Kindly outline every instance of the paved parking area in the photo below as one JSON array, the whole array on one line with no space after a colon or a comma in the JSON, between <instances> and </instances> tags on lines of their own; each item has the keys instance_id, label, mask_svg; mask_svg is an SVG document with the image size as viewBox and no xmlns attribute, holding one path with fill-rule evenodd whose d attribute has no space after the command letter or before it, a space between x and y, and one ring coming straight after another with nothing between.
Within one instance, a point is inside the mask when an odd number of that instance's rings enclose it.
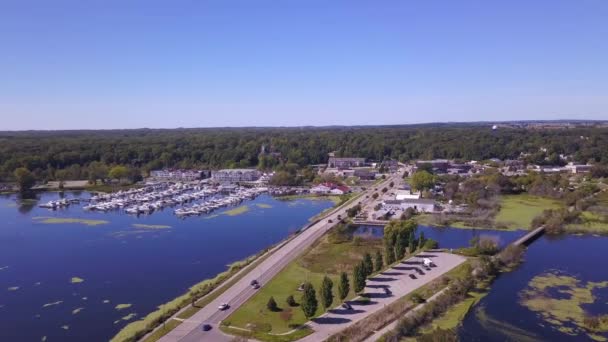
<instances>
[{"instance_id":1,"label":"paved parking area","mask_svg":"<svg viewBox=\"0 0 608 342\"><path fill-rule=\"evenodd\" d=\"M326 314L313 320L309 325L315 332L299 341L314 342L321 341L342 330L354 323L381 309L385 306L410 293L463 263L467 259L458 255L442 252L426 252L404 261L384 272L368 280L365 292L370 294L370 302L365 304L355 301L349 301L352 307L352 311L340 308L331 310ZM424 270L422 263L423 258L430 258L435 264L430 271ZM385 288L389 289L391 294L385 294ZM411 278L412 273L416 278Z\"/></svg>"}]
</instances>

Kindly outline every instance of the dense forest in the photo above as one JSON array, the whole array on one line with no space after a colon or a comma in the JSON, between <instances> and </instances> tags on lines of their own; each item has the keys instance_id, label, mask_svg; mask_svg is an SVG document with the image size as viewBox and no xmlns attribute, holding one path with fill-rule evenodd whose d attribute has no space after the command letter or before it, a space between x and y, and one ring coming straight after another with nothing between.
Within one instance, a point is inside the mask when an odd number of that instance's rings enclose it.
<instances>
[{"instance_id":1,"label":"dense forest","mask_svg":"<svg viewBox=\"0 0 608 342\"><path fill-rule=\"evenodd\" d=\"M105 177L109 168L116 165L124 165L134 172L144 172L165 167L192 168L253 167L268 169L287 164L302 166L312 164L326 163L329 152L336 151L336 155L364 157L374 161L388 157L406 161L414 159L449 158L473 160L518 158L521 152L529 153L529 161L542 163L559 162L559 154L570 155L577 161L608 164L608 128L583 126L558 129L503 128L493 131L488 125L474 124L431 124L425 125L391 126L264 128L214 128L157 130L153 129L86 131L42 131L0 132L0 180L13 181L15 169L24 167L32 171L37 180L66 179L92 179ZM267 153L261 155L262 145Z\"/></svg>"}]
</instances>

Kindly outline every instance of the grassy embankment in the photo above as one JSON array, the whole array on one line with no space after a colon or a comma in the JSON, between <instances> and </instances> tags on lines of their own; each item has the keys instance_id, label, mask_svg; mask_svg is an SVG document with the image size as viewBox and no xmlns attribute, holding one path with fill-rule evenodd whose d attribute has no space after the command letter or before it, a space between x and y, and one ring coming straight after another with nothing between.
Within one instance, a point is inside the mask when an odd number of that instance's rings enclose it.
<instances>
[{"instance_id":1,"label":"grassy embankment","mask_svg":"<svg viewBox=\"0 0 608 342\"><path fill-rule=\"evenodd\" d=\"M595 197L596 201L595 205L582 212L579 216L579 219L583 222L569 224L564 227L567 233L586 233L604 235L608 235L608 192L605 191L600 193Z\"/></svg>"},{"instance_id":2,"label":"grassy embankment","mask_svg":"<svg viewBox=\"0 0 608 342\"><path fill-rule=\"evenodd\" d=\"M298 304L301 299L301 293L296 289L304 282L310 282L318 292L322 280L325 275L329 276L334 283L335 305L339 301L337 293L338 277L341 272L352 273L352 267L363 258L365 253L374 253L382 248L381 239L369 240L352 239L353 228L341 230L333 227L331 232L323 237L302 255L292 262L248 301L224 321L222 329L229 333L250 336L263 341L291 341L309 334L311 330L303 329L287 334L308 321L299 307L289 307L285 301L288 296L292 294ZM272 295L281 309L277 312L273 312L267 309L266 304ZM323 314L323 310L319 307L316 316ZM252 333L234 328L251 329ZM351 292L348 298L352 298L356 295Z\"/></svg>"},{"instance_id":3,"label":"grassy embankment","mask_svg":"<svg viewBox=\"0 0 608 342\"><path fill-rule=\"evenodd\" d=\"M506 230L510 230L529 229L533 219L547 209L556 209L563 206L560 201L526 194L521 194L517 195L509 195L501 196L500 201L500 207L496 215L493 220L493 225L486 227L481 227L469 226L464 221L456 219L449 222L448 226L453 228L474 229L492 229L496 227L502 227L495 229ZM433 215L429 214L423 214L416 217L418 223L422 225L427 225L431 226L435 225Z\"/></svg>"}]
</instances>

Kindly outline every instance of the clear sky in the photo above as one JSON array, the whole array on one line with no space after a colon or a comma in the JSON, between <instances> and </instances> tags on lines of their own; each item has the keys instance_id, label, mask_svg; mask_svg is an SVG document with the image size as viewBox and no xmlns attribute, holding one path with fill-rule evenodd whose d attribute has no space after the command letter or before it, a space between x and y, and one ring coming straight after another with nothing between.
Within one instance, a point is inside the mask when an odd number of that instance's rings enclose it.
<instances>
[{"instance_id":1,"label":"clear sky","mask_svg":"<svg viewBox=\"0 0 608 342\"><path fill-rule=\"evenodd\" d=\"M1 0L0 11L0 130L101 128L318 125L403 124L419 122L540 119L608 119L608 0L476 0L401 0L393 1L281 0L267 1L249 0L185 1Z\"/></svg>"}]
</instances>

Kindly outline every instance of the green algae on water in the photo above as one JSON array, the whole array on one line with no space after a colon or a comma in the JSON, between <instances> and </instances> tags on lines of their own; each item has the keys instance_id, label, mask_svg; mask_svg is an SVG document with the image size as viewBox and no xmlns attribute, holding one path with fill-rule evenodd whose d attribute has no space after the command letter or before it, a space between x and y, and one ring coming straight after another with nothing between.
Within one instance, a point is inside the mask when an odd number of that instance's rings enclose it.
<instances>
[{"instance_id":1,"label":"green algae on water","mask_svg":"<svg viewBox=\"0 0 608 342\"><path fill-rule=\"evenodd\" d=\"M119 311L125 309L126 309L132 306L132 304L117 304L115 307L115 309Z\"/></svg>"},{"instance_id":2,"label":"green algae on water","mask_svg":"<svg viewBox=\"0 0 608 342\"><path fill-rule=\"evenodd\" d=\"M584 282L572 276L564 274L559 271L550 271L534 277L528 284L528 287L520 292L520 304L532 311L537 313L544 321L552 326L557 330L565 334L572 336L592 332L585 326L585 321L587 314L582 305L594 304L596 298L593 293L593 290L608 287L608 281L600 282ZM607 332L608 328L596 329L595 331ZM559 298L551 295L554 292Z\"/></svg>"},{"instance_id":3,"label":"green algae on water","mask_svg":"<svg viewBox=\"0 0 608 342\"><path fill-rule=\"evenodd\" d=\"M42 307L44 308L58 305L64 302L61 300L58 301L44 304Z\"/></svg>"},{"instance_id":4,"label":"green algae on water","mask_svg":"<svg viewBox=\"0 0 608 342\"><path fill-rule=\"evenodd\" d=\"M79 277L72 277L70 281L72 284L84 282L84 279Z\"/></svg>"},{"instance_id":5,"label":"green algae on water","mask_svg":"<svg viewBox=\"0 0 608 342\"><path fill-rule=\"evenodd\" d=\"M94 220L74 218L66 218L50 217L42 216L40 217L35 217L31 218L37 223L52 224L83 224L89 226L96 226L110 223L109 221L103 220Z\"/></svg>"},{"instance_id":6,"label":"green algae on water","mask_svg":"<svg viewBox=\"0 0 608 342\"><path fill-rule=\"evenodd\" d=\"M250 210L249 206L245 205L243 205L233 209L225 211L222 214L230 216L235 216L243 214L249 211Z\"/></svg>"},{"instance_id":7,"label":"green algae on water","mask_svg":"<svg viewBox=\"0 0 608 342\"><path fill-rule=\"evenodd\" d=\"M160 225L142 224L132 224L132 227L136 228L145 229L168 229L172 228L171 226L167 225Z\"/></svg>"}]
</instances>

